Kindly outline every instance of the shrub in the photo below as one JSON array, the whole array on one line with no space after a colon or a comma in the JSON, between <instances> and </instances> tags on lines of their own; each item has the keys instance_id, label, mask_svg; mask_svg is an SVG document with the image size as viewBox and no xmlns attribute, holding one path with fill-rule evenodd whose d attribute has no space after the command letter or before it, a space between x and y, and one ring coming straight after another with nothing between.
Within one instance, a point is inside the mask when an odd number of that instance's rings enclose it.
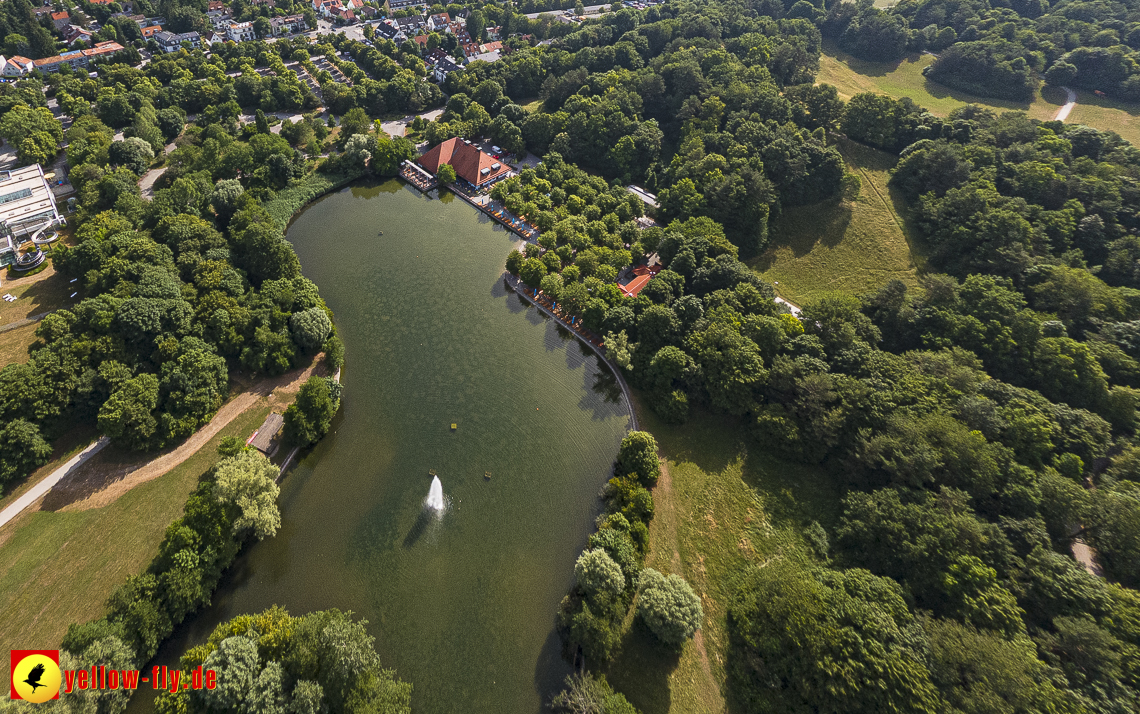
<instances>
[{"instance_id":1,"label":"shrub","mask_svg":"<svg viewBox=\"0 0 1140 714\"><path fill-rule=\"evenodd\" d=\"M601 548L586 551L577 559L574 570L577 586L582 593L590 598L603 597L611 597L619 595L625 589L625 578L619 565Z\"/></svg>"}]
</instances>

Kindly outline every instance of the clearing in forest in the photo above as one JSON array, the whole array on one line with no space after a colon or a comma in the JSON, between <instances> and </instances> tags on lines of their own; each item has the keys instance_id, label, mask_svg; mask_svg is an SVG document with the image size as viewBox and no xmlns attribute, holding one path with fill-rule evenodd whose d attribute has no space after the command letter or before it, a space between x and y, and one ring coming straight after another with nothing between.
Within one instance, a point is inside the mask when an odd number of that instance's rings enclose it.
<instances>
[{"instance_id":1,"label":"clearing in forest","mask_svg":"<svg viewBox=\"0 0 1140 714\"><path fill-rule=\"evenodd\" d=\"M916 286L921 259L916 257L905 231L902 200L893 196L887 185L890 171L898 157L849 141L841 141L838 146L850 170L859 176L862 185L854 200L834 199L816 204L785 209L770 225L770 244L766 253L747 262L786 299L799 305L830 292L840 292L856 295L874 291L896 277L911 287Z\"/></svg>"},{"instance_id":2,"label":"clearing in forest","mask_svg":"<svg viewBox=\"0 0 1140 714\"><path fill-rule=\"evenodd\" d=\"M686 644L679 656L666 652L636 619L627 630L620 653L606 672L609 682L644 714L718 714L724 712L728 656L727 609L740 575L751 565L763 565L766 561L801 546L800 530L813 519L830 528L838 517L839 493L822 469L781 461L748 440L736 420L696 410L685 426L665 426L651 411L638 409L643 428L656 436L663 457L662 474L654 493L655 513L650 530L650 549L645 565L667 574L677 573L686 579L701 598L706 620L694 640Z\"/></svg>"},{"instance_id":3,"label":"clearing in forest","mask_svg":"<svg viewBox=\"0 0 1140 714\"><path fill-rule=\"evenodd\" d=\"M1044 121L1053 119L1065 100L1065 93L1059 88L1044 86L1037 93L1032 103L986 98L959 91L928 80L921 71L935 61L931 54L912 55L893 62L872 62L861 60L839 50L833 42L824 42L817 82L834 85L843 99L868 91L878 92L897 98L908 97L937 116L945 116L955 109L970 103L985 106L996 112L1016 110L1028 112L1030 117ZM1140 145L1140 105L1119 102L1079 90L1077 104L1067 120L1068 123L1083 123L1098 129L1115 131L1133 144Z\"/></svg>"}]
</instances>

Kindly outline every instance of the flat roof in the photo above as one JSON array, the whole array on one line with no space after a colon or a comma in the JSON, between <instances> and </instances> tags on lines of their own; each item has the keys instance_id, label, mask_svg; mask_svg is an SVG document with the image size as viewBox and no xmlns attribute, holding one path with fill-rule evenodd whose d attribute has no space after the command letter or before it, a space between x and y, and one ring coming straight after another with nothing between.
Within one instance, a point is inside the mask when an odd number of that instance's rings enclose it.
<instances>
[{"instance_id":1,"label":"flat roof","mask_svg":"<svg viewBox=\"0 0 1140 714\"><path fill-rule=\"evenodd\" d=\"M0 220L8 225L8 228L18 235L28 231L30 225L19 225L33 221L37 224L59 218L53 193L45 178L41 165L35 164L28 166L0 172Z\"/></svg>"}]
</instances>

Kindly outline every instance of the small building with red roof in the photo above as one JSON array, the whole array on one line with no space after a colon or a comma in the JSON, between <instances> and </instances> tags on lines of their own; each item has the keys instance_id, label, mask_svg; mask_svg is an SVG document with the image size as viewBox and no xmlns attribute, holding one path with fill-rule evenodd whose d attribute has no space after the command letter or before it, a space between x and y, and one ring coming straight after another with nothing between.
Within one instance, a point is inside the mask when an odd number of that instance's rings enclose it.
<instances>
[{"instance_id":1,"label":"small building with red roof","mask_svg":"<svg viewBox=\"0 0 1140 714\"><path fill-rule=\"evenodd\" d=\"M450 164L454 169L458 177L477 188L483 188L509 175L512 171L506 164L480 150L477 145L460 138L452 138L434 147L417 160L418 164L434 175L442 164Z\"/></svg>"}]
</instances>

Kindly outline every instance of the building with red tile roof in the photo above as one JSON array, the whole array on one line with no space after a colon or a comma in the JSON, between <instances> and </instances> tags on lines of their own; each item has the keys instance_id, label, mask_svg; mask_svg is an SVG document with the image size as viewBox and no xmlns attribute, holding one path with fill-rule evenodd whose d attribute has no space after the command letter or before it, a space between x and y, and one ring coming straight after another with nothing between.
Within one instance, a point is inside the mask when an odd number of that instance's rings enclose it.
<instances>
[{"instance_id":1,"label":"building with red tile roof","mask_svg":"<svg viewBox=\"0 0 1140 714\"><path fill-rule=\"evenodd\" d=\"M636 297L653 276L646 274L637 277L625 286L619 285L622 293L628 297Z\"/></svg>"},{"instance_id":2,"label":"building with red tile roof","mask_svg":"<svg viewBox=\"0 0 1140 714\"><path fill-rule=\"evenodd\" d=\"M441 164L450 164L455 170L457 176L478 188L483 188L509 175L511 171L506 164L481 151L477 146L461 138L452 138L434 147L416 161L431 174L436 174Z\"/></svg>"},{"instance_id":3,"label":"building with red tile roof","mask_svg":"<svg viewBox=\"0 0 1140 714\"><path fill-rule=\"evenodd\" d=\"M71 24L69 13L66 11L56 12L51 14L51 18L55 29L61 31Z\"/></svg>"}]
</instances>

